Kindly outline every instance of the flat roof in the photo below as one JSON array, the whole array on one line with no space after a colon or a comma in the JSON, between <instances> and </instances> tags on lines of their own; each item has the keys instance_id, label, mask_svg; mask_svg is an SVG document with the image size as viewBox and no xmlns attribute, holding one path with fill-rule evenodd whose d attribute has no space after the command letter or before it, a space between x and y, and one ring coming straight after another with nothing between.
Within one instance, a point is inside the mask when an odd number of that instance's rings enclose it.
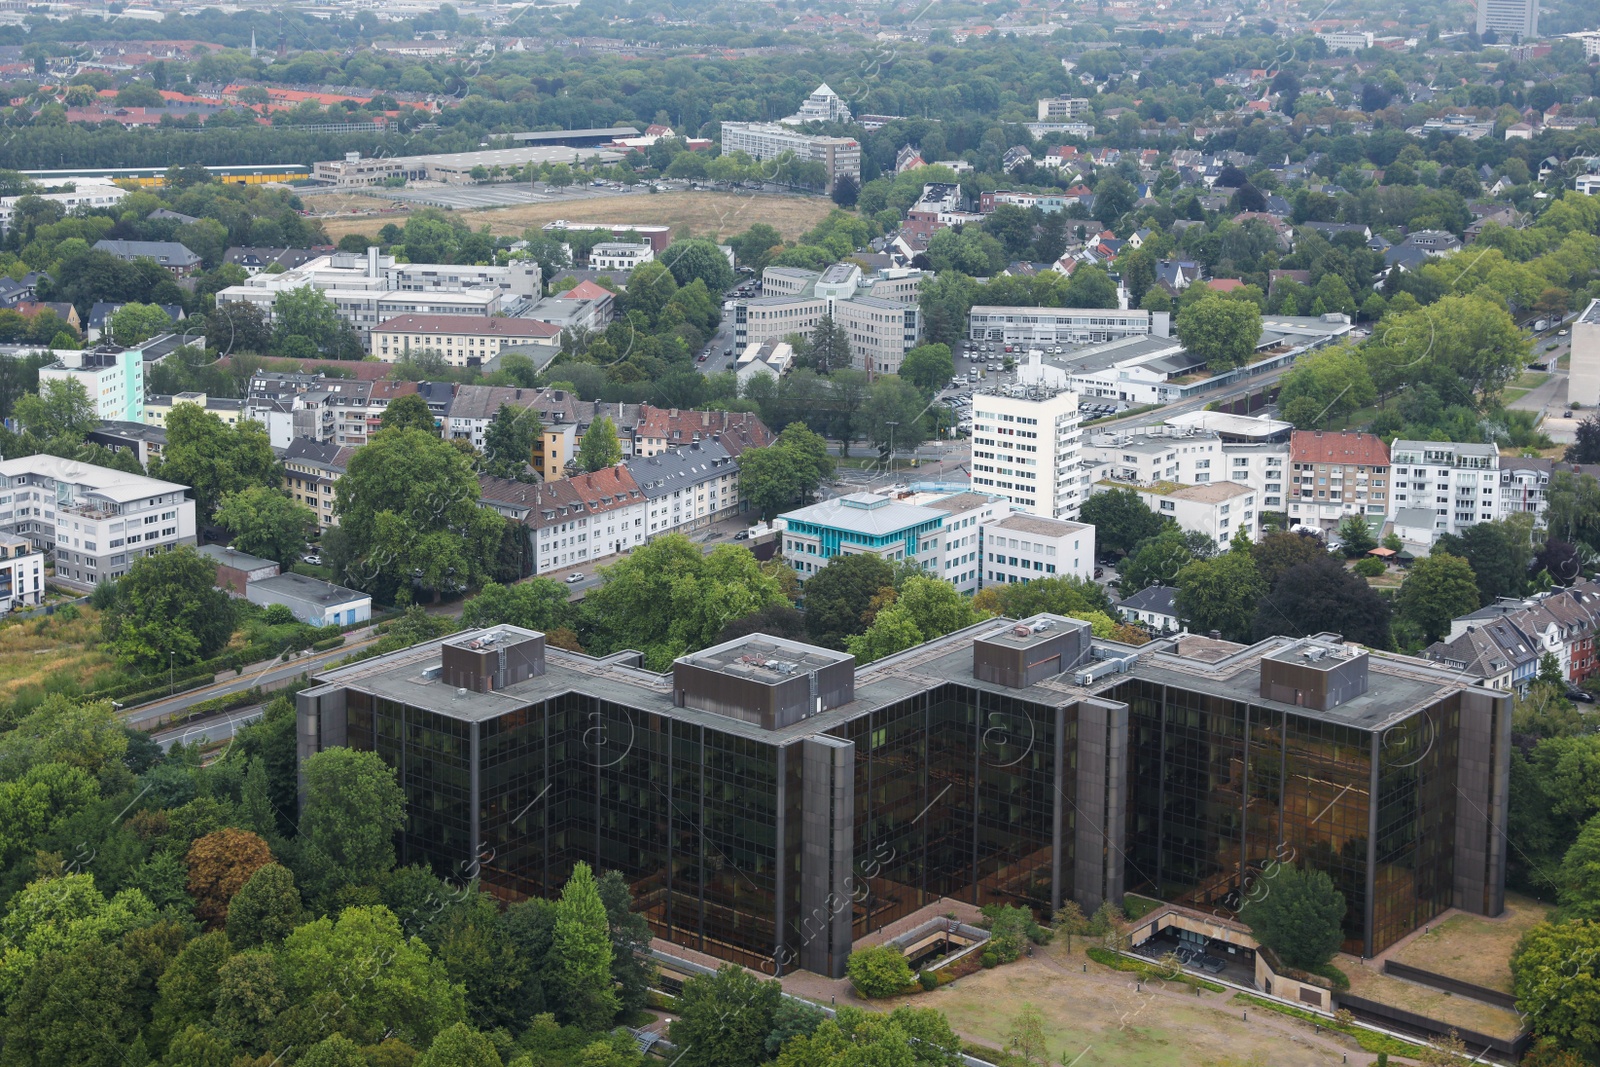
<instances>
[{"instance_id":1,"label":"flat roof","mask_svg":"<svg viewBox=\"0 0 1600 1067\"><path fill-rule=\"evenodd\" d=\"M942 518L943 512L933 508L902 503L883 496L869 493L855 493L803 507L779 516L787 521L798 521L866 535L887 535Z\"/></svg>"},{"instance_id":2,"label":"flat roof","mask_svg":"<svg viewBox=\"0 0 1600 1067\"><path fill-rule=\"evenodd\" d=\"M248 571L280 567L277 562L219 545L209 544L200 546L197 550L200 555L213 560L220 565L239 570Z\"/></svg>"},{"instance_id":3,"label":"flat roof","mask_svg":"<svg viewBox=\"0 0 1600 1067\"><path fill-rule=\"evenodd\" d=\"M1049 641L1062 632L1070 630L1089 630L1090 624L1085 621L1046 612L1015 621L1004 619L997 620L1001 625L975 638L983 643L1021 649L1029 649Z\"/></svg>"},{"instance_id":4,"label":"flat roof","mask_svg":"<svg viewBox=\"0 0 1600 1067\"><path fill-rule=\"evenodd\" d=\"M1028 533L1040 536L1059 537L1091 528L1087 524L1021 513L1010 513L1004 517L990 522L987 526Z\"/></svg>"},{"instance_id":5,"label":"flat roof","mask_svg":"<svg viewBox=\"0 0 1600 1067\"><path fill-rule=\"evenodd\" d=\"M803 673L855 659L850 654L759 633L738 638L683 657L681 661L703 668L769 685L775 684L796 673Z\"/></svg>"},{"instance_id":6,"label":"flat roof","mask_svg":"<svg viewBox=\"0 0 1600 1067\"><path fill-rule=\"evenodd\" d=\"M248 589L260 589L303 602L331 606L370 600L370 595L291 572L272 577L260 579L249 584Z\"/></svg>"}]
</instances>

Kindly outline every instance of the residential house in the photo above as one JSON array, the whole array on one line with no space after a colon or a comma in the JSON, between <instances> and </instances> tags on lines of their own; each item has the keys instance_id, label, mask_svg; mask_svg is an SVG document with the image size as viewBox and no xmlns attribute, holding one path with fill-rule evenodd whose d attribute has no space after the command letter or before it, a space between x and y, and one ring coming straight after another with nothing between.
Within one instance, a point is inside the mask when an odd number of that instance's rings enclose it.
<instances>
[{"instance_id":1,"label":"residential house","mask_svg":"<svg viewBox=\"0 0 1600 1067\"><path fill-rule=\"evenodd\" d=\"M147 260L153 261L177 277L187 277L201 268L201 258L182 244L176 242L119 240L101 239L93 247L97 250L107 252L118 259L131 263Z\"/></svg>"}]
</instances>

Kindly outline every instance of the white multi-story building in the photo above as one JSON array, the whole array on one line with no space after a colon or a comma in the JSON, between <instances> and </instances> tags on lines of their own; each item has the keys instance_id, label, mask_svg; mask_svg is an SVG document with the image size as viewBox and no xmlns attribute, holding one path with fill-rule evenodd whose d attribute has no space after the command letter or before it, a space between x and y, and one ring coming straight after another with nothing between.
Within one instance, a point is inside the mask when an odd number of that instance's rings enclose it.
<instances>
[{"instance_id":1,"label":"white multi-story building","mask_svg":"<svg viewBox=\"0 0 1600 1067\"><path fill-rule=\"evenodd\" d=\"M1091 110L1091 102L1086 98L1057 97L1037 100L1037 119L1041 122L1077 119Z\"/></svg>"},{"instance_id":2,"label":"white multi-story building","mask_svg":"<svg viewBox=\"0 0 1600 1067\"><path fill-rule=\"evenodd\" d=\"M380 323L370 333L369 352L384 362L394 362L427 352L441 356L447 365L455 367L481 366L491 363L504 349L532 350L540 354L540 363L560 349L560 330L553 325L536 320L504 317L403 315Z\"/></svg>"},{"instance_id":3,"label":"white multi-story building","mask_svg":"<svg viewBox=\"0 0 1600 1067\"><path fill-rule=\"evenodd\" d=\"M195 504L183 485L40 453L0 462L0 531L29 539L34 548L54 552L57 580L82 587L123 576L134 559L194 543L196 528Z\"/></svg>"},{"instance_id":4,"label":"white multi-story building","mask_svg":"<svg viewBox=\"0 0 1600 1067\"><path fill-rule=\"evenodd\" d=\"M937 573L963 593L975 593L981 587L983 572L982 532L985 525L1010 512L1010 502L1004 497L969 491L950 495L922 494L909 501L945 513L940 529L941 554L937 564Z\"/></svg>"},{"instance_id":5,"label":"white multi-story building","mask_svg":"<svg viewBox=\"0 0 1600 1067\"><path fill-rule=\"evenodd\" d=\"M68 215L81 211L115 207L127 194L127 190L115 185L109 179L79 178L75 180L76 189L72 192L51 192L27 194L30 199L59 204ZM20 196L0 197L0 235L10 230Z\"/></svg>"},{"instance_id":6,"label":"white multi-story building","mask_svg":"<svg viewBox=\"0 0 1600 1067\"><path fill-rule=\"evenodd\" d=\"M0 612L41 604L44 592L43 554L33 546L28 538L13 534L0 534Z\"/></svg>"},{"instance_id":7,"label":"white multi-story building","mask_svg":"<svg viewBox=\"0 0 1600 1067\"><path fill-rule=\"evenodd\" d=\"M972 462L972 485L975 491L1004 495L1018 508L1050 519L1075 519L1087 488L1087 476L1081 465L1081 436L1077 394L1067 391L1052 392L1041 389L1021 398L981 392L973 397Z\"/></svg>"},{"instance_id":8,"label":"white multi-story building","mask_svg":"<svg viewBox=\"0 0 1600 1067\"><path fill-rule=\"evenodd\" d=\"M525 527L532 574L544 574L571 566L588 564L633 549L646 541L649 506L643 491L623 464L548 482L527 483L480 475L481 502Z\"/></svg>"},{"instance_id":9,"label":"white multi-story building","mask_svg":"<svg viewBox=\"0 0 1600 1067\"><path fill-rule=\"evenodd\" d=\"M1242 527L1253 539L1256 526L1259 494L1248 486L1230 481L1216 481L1208 484L1187 486L1174 483L1160 483L1151 486L1127 485L1114 482L1097 482L1094 488L1096 492L1127 488L1137 493L1151 510L1162 517L1172 519L1185 532L1198 532L1224 547Z\"/></svg>"},{"instance_id":10,"label":"white multi-story building","mask_svg":"<svg viewBox=\"0 0 1600 1067\"><path fill-rule=\"evenodd\" d=\"M1107 480L1147 486L1162 482L1202 485L1225 480L1245 486L1259 493L1258 525L1265 512L1286 512L1290 444L1284 440L1253 441L1233 440L1213 432L1172 427L1152 428L1146 433L1095 433L1085 440L1082 453L1092 481Z\"/></svg>"},{"instance_id":11,"label":"white multi-story building","mask_svg":"<svg viewBox=\"0 0 1600 1067\"><path fill-rule=\"evenodd\" d=\"M993 341L1025 345L1088 344L1139 336L1170 336L1171 313L1133 310L1033 307L974 306L969 313L969 339L975 341Z\"/></svg>"},{"instance_id":12,"label":"white multi-story building","mask_svg":"<svg viewBox=\"0 0 1600 1067\"><path fill-rule=\"evenodd\" d=\"M1568 395L1569 403L1589 408L1600 406L1600 299L1592 301L1571 325L1571 345L1569 390Z\"/></svg>"},{"instance_id":13,"label":"white multi-story building","mask_svg":"<svg viewBox=\"0 0 1600 1067\"><path fill-rule=\"evenodd\" d=\"M82 351L53 351L59 361L39 370L40 388L50 381L77 381L95 405L97 416L104 421L144 422L144 352L138 348L124 349L109 345Z\"/></svg>"},{"instance_id":14,"label":"white multi-story building","mask_svg":"<svg viewBox=\"0 0 1600 1067\"><path fill-rule=\"evenodd\" d=\"M861 145L852 138L806 135L778 124L749 122L723 122L721 126L723 154L741 151L757 161L771 161L791 153L798 161L820 163L828 176L826 191L832 193L835 182L843 176L860 183Z\"/></svg>"},{"instance_id":15,"label":"white multi-story building","mask_svg":"<svg viewBox=\"0 0 1600 1067\"><path fill-rule=\"evenodd\" d=\"M1478 0L1477 33L1481 36L1492 29L1502 43L1514 43L1538 38L1539 0Z\"/></svg>"},{"instance_id":16,"label":"white multi-story building","mask_svg":"<svg viewBox=\"0 0 1600 1067\"><path fill-rule=\"evenodd\" d=\"M1316 38L1324 42L1330 52L1346 51L1355 52L1373 47L1374 34L1370 32L1344 31L1336 31L1316 32Z\"/></svg>"},{"instance_id":17,"label":"white multi-story building","mask_svg":"<svg viewBox=\"0 0 1600 1067\"><path fill-rule=\"evenodd\" d=\"M729 307L735 342L742 350L796 334L808 336L825 315L832 317L849 338L853 366L870 374L898 374L903 358L917 344L921 330L921 313L917 302L926 273L912 269L890 269L865 277L857 265L839 263L820 273L790 268L768 267L763 275L763 297L734 301Z\"/></svg>"},{"instance_id":18,"label":"white multi-story building","mask_svg":"<svg viewBox=\"0 0 1600 1067\"><path fill-rule=\"evenodd\" d=\"M826 83L821 83L801 105L797 113L779 121L786 125L800 125L811 122L827 122L850 123L852 116L849 107Z\"/></svg>"},{"instance_id":19,"label":"white multi-story building","mask_svg":"<svg viewBox=\"0 0 1600 1067\"><path fill-rule=\"evenodd\" d=\"M834 320L849 337L853 366L872 375L897 375L906 354L917 345L921 327L920 310L917 305L869 297L857 297L853 299L834 301L833 306Z\"/></svg>"},{"instance_id":20,"label":"white multi-story building","mask_svg":"<svg viewBox=\"0 0 1600 1067\"><path fill-rule=\"evenodd\" d=\"M986 586L1061 577L1092 578L1095 558L1095 528L1091 525L1024 514L1010 514L984 525L982 529L982 582Z\"/></svg>"},{"instance_id":21,"label":"white multi-story building","mask_svg":"<svg viewBox=\"0 0 1600 1067\"><path fill-rule=\"evenodd\" d=\"M216 294L217 303L241 302L252 304L270 316L280 294L309 286L322 292L343 318L365 334L380 323L400 315L467 315L485 318L498 314L508 301L535 300L540 292L540 271L533 261L517 261L505 266L398 264L372 247L364 254L340 253L319 257L291 270L276 274L258 273L244 284L226 287Z\"/></svg>"},{"instance_id":22,"label":"white multi-story building","mask_svg":"<svg viewBox=\"0 0 1600 1067\"><path fill-rule=\"evenodd\" d=\"M596 270L631 270L654 259L654 251L649 242L605 242L596 245L591 249L589 257L589 268Z\"/></svg>"},{"instance_id":23,"label":"white multi-story building","mask_svg":"<svg viewBox=\"0 0 1600 1067\"><path fill-rule=\"evenodd\" d=\"M626 467L646 499L646 538L650 540L668 533L698 529L737 513L740 502L738 465L725 447L716 440L703 440L648 456L635 456L625 461Z\"/></svg>"},{"instance_id":24,"label":"white multi-story building","mask_svg":"<svg viewBox=\"0 0 1600 1067\"><path fill-rule=\"evenodd\" d=\"M1411 441L1397 440L1389 447L1393 482L1388 514L1393 518L1400 509L1419 508L1434 511L1436 533L1458 534L1468 526L1501 518L1500 459L1497 447L1491 444Z\"/></svg>"}]
</instances>

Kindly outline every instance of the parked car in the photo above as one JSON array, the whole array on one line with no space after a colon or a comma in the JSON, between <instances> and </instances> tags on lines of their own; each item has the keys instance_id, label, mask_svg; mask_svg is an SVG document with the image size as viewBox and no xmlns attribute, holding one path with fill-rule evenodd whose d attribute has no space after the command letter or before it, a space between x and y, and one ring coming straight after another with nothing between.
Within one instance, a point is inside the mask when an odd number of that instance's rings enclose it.
<instances>
[{"instance_id":1,"label":"parked car","mask_svg":"<svg viewBox=\"0 0 1600 1067\"><path fill-rule=\"evenodd\" d=\"M1226 960L1220 957L1206 956L1201 961L1202 968L1207 972L1213 974L1220 974L1226 967Z\"/></svg>"},{"instance_id":2,"label":"parked car","mask_svg":"<svg viewBox=\"0 0 1600 1067\"><path fill-rule=\"evenodd\" d=\"M322 562L322 557L318 554L308 554L303 557L304 562L311 565L320 565Z\"/></svg>"},{"instance_id":3,"label":"parked car","mask_svg":"<svg viewBox=\"0 0 1600 1067\"><path fill-rule=\"evenodd\" d=\"M1569 688L1566 693L1567 698L1574 701L1591 704L1596 702L1595 696L1591 693L1585 690L1578 688Z\"/></svg>"},{"instance_id":4,"label":"parked car","mask_svg":"<svg viewBox=\"0 0 1600 1067\"><path fill-rule=\"evenodd\" d=\"M575 572L570 574L564 579L566 583L571 584L579 582L584 580L586 576L583 572Z\"/></svg>"}]
</instances>

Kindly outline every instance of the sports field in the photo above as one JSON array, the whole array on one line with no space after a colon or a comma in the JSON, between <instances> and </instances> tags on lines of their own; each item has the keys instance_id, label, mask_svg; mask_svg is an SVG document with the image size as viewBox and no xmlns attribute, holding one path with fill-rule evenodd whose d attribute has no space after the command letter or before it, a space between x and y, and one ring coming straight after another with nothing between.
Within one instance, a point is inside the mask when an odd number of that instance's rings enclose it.
<instances>
[{"instance_id":1,"label":"sports field","mask_svg":"<svg viewBox=\"0 0 1600 1067\"><path fill-rule=\"evenodd\" d=\"M686 232L695 236L724 238L739 233L758 221L773 226L788 241L813 228L835 206L825 198L752 193L686 192L646 193L578 199L455 212L451 215L475 229L487 224L495 235L520 236L525 229L563 218L572 222L623 222L672 226L675 237ZM405 213L385 209L382 215L324 218L323 225L332 241L352 232L373 236L387 222L402 223ZM394 208L393 202L366 197L340 197L336 210L371 210ZM331 196L310 199L310 208L320 211L335 207Z\"/></svg>"}]
</instances>

